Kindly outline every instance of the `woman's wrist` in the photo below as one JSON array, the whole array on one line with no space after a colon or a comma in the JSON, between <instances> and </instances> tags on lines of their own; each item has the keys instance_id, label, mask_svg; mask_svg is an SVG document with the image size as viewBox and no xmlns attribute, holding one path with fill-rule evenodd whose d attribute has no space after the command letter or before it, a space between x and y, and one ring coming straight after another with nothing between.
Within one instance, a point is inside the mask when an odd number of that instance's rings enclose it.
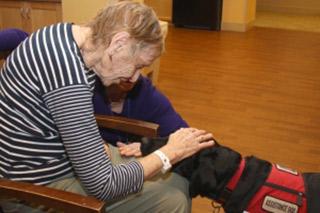
<instances>
[{"instance_id":1,"label":"woman's wrist","mask_svg":"<svg viewBox=\"0 0 320 213\"><path fill-rule=\"evenodd\" d=\"M178 162L180 158L177 152L175 151L167 145L163 146L162 148L158 149L165 154L168 158L169 159L171 164L174 164Z\"/></svg>"},{"instance_id":2,"label":"woman's wrist","mask_svg":"<svg viewBox=\"0 0 320 213\"><path fill-rule=\"evenodd\" d=\"M166 173L172 166L170 162L170 159L160 150L156 150L155 152L154 150L154 154L158 156L162 162L162 170L161 168L162 173Z\"/></svg>"}]
</instances>

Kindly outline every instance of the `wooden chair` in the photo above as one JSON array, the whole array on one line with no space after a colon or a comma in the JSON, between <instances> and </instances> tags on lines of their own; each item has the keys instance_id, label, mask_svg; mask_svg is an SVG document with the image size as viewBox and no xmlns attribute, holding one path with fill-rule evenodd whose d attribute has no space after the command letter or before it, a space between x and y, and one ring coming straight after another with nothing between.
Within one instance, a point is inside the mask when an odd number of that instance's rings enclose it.
<instances>
[{"instance_id":1,"label":"wooden chair","mask_svg":"<svg viewBox=\"0 0 320 213\"><path fill-rule=\"evenodd\" d=\"M101 213L105 212L105 207L106 203L92 197L80 195L43 186L39 186L28 183L12 181L4 179L0 179L0 198L14 198L39 205L42 205L48 208L52 208L56 210L64 212L87 213ZM157 136L157 130L159 125L152 123L137 120L114 116L96 115L97 124L101 127L115 129L142 136L153 137Z\"/></svg>"},{"instance_id":2,"label":"wooden chair","mask_svg":"<svg viewBox=\"0 0 320 213\"><path fill-rule=\"evenodd\" d=\"M4 63L5 59L10 53L11 52L0 51L0 70L1 68Z\"/></svg>"},{"instance_id":3,"label":"wooden chair","mask_svg":"<svg viewBox=\"0 0 320 213\"><path fill-rule=\"evenodd\" d=\"M160 69L160 58L157 58L150 66L143 69L142 72L143 75L146 76L151 79L152 82L154 86L156 86L158 82L158 78ZM160 21L160 25L162 30L164 34L164 39L166 38L168 31L168 22L164 21ZM143 2L142 0L139 2Z\"/></svg>"}]
</instances>

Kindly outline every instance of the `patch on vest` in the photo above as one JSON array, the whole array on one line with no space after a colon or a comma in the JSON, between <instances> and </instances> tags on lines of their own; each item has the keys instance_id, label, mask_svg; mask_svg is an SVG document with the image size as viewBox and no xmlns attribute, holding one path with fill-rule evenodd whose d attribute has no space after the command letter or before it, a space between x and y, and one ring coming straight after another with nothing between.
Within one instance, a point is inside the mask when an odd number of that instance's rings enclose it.
<instances>
[{"instance_id":1,"label":"patch on vest","mask_svg":"<svg viewBox=\"0 0 320 213\"><path fill-rule=\"evenodd\" d=\"M281 166L277 164L276 163L276 168L281 171L289 173L294 175L298 175L298 172L295 170L285 167Z\"/></svg>"},{"instance_id":2,"label":"patch on vest","mask_svg":"<svg viewBox=\"0 0 320 213\"><path fill-rule=\"evenodd\" d=\"M263 203L262 208L264 210L274 213L298 213L298 206L292 203L275 198L270 196L266 196Z\"/></svg>"}]
</instances>

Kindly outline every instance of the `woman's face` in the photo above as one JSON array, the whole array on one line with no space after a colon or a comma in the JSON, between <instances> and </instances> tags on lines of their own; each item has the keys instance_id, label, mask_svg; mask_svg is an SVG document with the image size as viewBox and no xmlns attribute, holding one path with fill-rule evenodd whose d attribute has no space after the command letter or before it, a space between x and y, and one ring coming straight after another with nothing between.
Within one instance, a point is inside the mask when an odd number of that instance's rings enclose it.
<instances>
[{"instance_id":1,"label":"woman's face","mask_svg":"<svg viewBox=\"0 0 320 213\"><path fill-rule=\"evenodd\" d=\"M144 67L151 65L154 60L160 55L158 49L156 45L150 45L145 47L142 49L137 49L133 55L132 46L135 45L135 41L131 41L115 49L114 54L105 54L104 58L102 62L102 67L100 67L99 77L100 77L104 85L108 86L114 83L118 84L121 82L125 82L132 83L136 82L140 74L140 70Z\"/></svg>"}]
</instances>

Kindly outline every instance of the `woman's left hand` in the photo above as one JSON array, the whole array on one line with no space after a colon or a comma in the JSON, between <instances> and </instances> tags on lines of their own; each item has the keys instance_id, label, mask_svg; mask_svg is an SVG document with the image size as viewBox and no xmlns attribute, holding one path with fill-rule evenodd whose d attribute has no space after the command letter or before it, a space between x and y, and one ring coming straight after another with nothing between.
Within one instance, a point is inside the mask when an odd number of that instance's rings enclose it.
<instances>
[{"instance_id":1,"label":"woman's left hand","mask_svg":"<svg viewBox=\"0 0 320 213\"><path fill-rule=\"evenodd\" d=\"M131 144L126 144L122 142L118 141L120 142L117 142L117 146L119 150L120 155L127 157L141 157L142 155L140 148L141 147L141 143L137 142L129 143Z\"/></svg>"}]
</instances>

